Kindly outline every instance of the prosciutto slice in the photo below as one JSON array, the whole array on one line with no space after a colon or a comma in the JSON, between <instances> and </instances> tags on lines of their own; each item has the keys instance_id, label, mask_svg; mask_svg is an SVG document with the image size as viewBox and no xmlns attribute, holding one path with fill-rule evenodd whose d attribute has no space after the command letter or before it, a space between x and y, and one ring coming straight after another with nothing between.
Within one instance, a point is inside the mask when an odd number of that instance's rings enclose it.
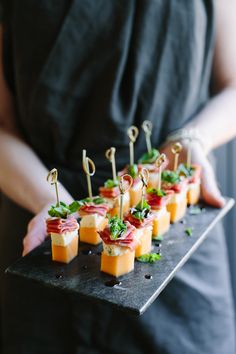
<instances>
[{"instance_id":1,"label":"prosciutto slice","mask_svg":"<svg viewBox=\"0 0 236 354\"><path fill-rule=\"evenodd\" d=\"M159 196L155 193L147 193L146 195L146 199L148 203L151 207L153 209L159 209L162 207L166 206L172 194L173 196L174 192L173 190L167 190L165 196Z\"/></svg>"},{"instance_id":2,"label":"prosciutto slice","mask_svg":"<svg viewBox=\"0 0 236 354\"><path fill-rule=\"evenodd\" d=\"M152 225L153 220L154 216L151 212L150 212L146 218L142 219L141 220L136 218L129 212L125 219L127 221L136 228L141 228L147 226Z\"/></svg>"},{"instance_id":3,"label":"prosciutto slice","mask_svg":"<svg viewBox=\"0 0 236 354\"><path fill-rule=\"evenodd\" d=\"M179 183L173 184L166 182L162 182L162 189L164 189L166 191L171 190L178 193L182 191L186 187L188 183L188 179L184 178L185 179L182 179Z\"/></svg>"},{"instance_id":4,"label":"prosciutto slice","mask_svg":"<svg viewBox=\"0 0 236 354\"><path fill-rule=\"evenodd\" d=\"M100 187L99 189L99 193L102 197L107 198L115 198L119 196L120 194L119 187L116 186L116 187L109 188L105 187Z\"/></svg>"},{"instance_id":5,"label":"prosciutto slice","mask_svg":"<svg viewBox=\"0 0 236 354\"><path fill-rule=\"evenodd\" d=\"M105 216L107 213L109 209L109 206L106 204L100 204L86 203L86 204L81 207L80 206L79 212L80 216L91 214L97 214L101 216Z\"/></svg>"},{"instance_id":6,"label":"prosciutto slice","mask_svg":"<svg viewBox=\"0 0 236 354\"><path fill-rule=\"evenodd\" d=\"M71 232L76 230L79 229L79 225L74 217L68 217L67 219L57 218L48 218L46 221L47 228L47 232L48 234L52 233L61 234L68 232Z\"/></svg>"},{"instance_id":7,"label":"prosciutto slice","mask_svg":"<svg viewBox=\"0 0 236 354\"><path fill-rule=\"evenodd\" d=\"M135 231L135 227L130 224L129 222L125 222L127 226L127 228L126 232L123 233L121 237L117 238L116 240L112 240L110 236L111 236L110 231L109 225L102 231L99 232L101 238L105 244L115 245L123 247L127 247L131 249L132 250L134 250L137 244L137 242L135 239L134 235Z\"/></svg>"}]
</instances>

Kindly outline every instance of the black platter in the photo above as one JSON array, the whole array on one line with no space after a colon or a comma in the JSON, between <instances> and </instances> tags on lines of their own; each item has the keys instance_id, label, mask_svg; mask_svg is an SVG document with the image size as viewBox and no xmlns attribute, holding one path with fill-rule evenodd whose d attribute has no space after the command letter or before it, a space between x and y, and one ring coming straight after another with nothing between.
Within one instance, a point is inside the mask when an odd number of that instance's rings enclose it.
<instances>
[{"instance_id":1,"label":"black platter","mask_svg":"<svg viewBox=\"0 0 236 354\"><path fill-rule=\"evenodd\" d=\"M192 216L190 207L183 220L171 226L170 231L165 235L160 247L160 242L153 242L153 252L161 252L161 259L154 264L135 262L135 270L128 274L117 279L100 272L100 256L102 245L96 247L80 243L79 254L69 265L52 262L50 248L50 241L49 239L40 246L25 257L20 259L6 270L8 276L13 275L35 281L39 282L43 285L55 288L55 289L72 293L78 296L83 296L94 301L99 301L111 305L128 312L136 314L142 314L158 296L171 280L175 274L184 264L204 240L209 232L219 220L223 218L228 211L234 206L234 199L226 198L226 205L221 209L217 209L207 206L201 206L201 213ZM193 227L193 234L189 237L185 231L189 227Z\"/></svg>"}]
</instances>

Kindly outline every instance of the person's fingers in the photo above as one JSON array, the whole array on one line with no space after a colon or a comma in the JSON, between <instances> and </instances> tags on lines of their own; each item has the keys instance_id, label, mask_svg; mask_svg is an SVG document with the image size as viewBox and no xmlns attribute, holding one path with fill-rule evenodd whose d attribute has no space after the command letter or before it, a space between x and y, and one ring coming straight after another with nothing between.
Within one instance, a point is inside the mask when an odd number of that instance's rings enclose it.
<instances>
[{"instance_id":1,"label":"person's fingers","mask_svg":"<svg viewBox=\"0 0 236 354\"><path fill-rule=\"evenodd\" d=\"M44 219L40 220L42 218L37 216L31 220L28 225L26 237L23 240L23 251L22 255L24 256L38 246L45 240L46 236L46 228Z\"/></svg>"},{"instance_id":2,"label":"person's fingers","mask_svg":"<svg viewBox=\"0 0 236 354\"><path fill-rule=\"evenodd\" d=\"M23 251L22 256L25 256L27 254L42 243L44 241L40 238L37 238L35 234L30 233L28 234L27 234L23 240Z\"/></svg>"},{"instance_id":3,"label":"person's fingers","mask_svg":"<svg viewBox=\"0 0 236 354\"><path fill-rule=\"evenodd\" d=\"M213 169L209 162L203 165L202 182L201 186L202 190L202 196L205 202L210 205L220 208L224 206L225 202L224 198L223 198L219 189L217 185L217 183Z\"/></svg>"}]
</instances>

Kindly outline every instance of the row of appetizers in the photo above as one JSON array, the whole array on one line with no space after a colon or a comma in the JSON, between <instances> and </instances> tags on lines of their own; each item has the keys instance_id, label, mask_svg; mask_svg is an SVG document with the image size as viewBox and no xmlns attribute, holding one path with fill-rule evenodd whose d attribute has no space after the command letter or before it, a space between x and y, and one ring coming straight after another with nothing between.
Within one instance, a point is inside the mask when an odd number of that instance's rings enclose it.
<instances>
[{"instance_id":1,"label":"row of appetizers","mask_svg":"<svg viewBox=\"0 0 236 354\"><path fill-rule=\"evenodd\" d=\"M83 167L87 176L88 188L88 197L79 201L75 201L69 205L59 201L57 186L57 170L53 169L48 176L48 180L56 186L57 204L51 207L48 212L51 217L46 220L47 226L47 232L51 235L53 260L66 263L70 262L78 253L78 237L83 242L94 245L103 242L103 251L101 255L101 271L117 277L133 270L135 257L140 257L151 252L152 244L152 239L160 239L169 230L170 224L179 220L185 215L187 204L193 205L198 202L200 194L200 183L201 167L190 163L178 164L178 157L182 146L178 143L174 145L172 151L175 155L175 170L166 170L168 162L164 154L159 154L158 150L150 148L150 141L146 140L150 149L141 158L138 165L134 164L133 157L133 144L136 138L132 140L137 128L133 127L129 130L130 144L130 164L117 174L115 164L115 149L111 148L106 152L106 156L112 164L112 170L113 178L106 181L103 187L99 187L99 196L92 196L91 177L95 171L94 163L86 155L86 151L83 152ZM75 218L74 213L78 213L80 220L80 226Z\"/></svg>"}]
</instances>

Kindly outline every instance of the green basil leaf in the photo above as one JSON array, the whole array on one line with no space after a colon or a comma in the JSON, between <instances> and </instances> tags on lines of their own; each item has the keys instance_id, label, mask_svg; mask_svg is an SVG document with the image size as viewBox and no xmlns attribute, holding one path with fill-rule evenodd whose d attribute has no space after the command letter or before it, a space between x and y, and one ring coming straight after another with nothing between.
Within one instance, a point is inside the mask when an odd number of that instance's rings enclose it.
<instances>
[{"instance_id":1,"label":"green basil leaf","mask_svg":"<svg viewBox=\"0 0 236 354\"><path fill-rule=\"evenodd\" d=\"M115 217L110 218L110 215L108 219L109 220L108 225L109 225L110 233L110 238L113 240L115 240L119 238L127 229L127 225L117 216L113 216Z\"/></svg>"},{"instance_id":2,"label":"green basil leaf","mask_svg":"<svg viewBox=\"0 0 236 354\"><path fill-rule=\"evenodd\" d=\"M135 163L134 165L129 165L128 170L128 174L133 178L137 177L138 175L138 167Z\"/></svg>"},{"instance_id":3,"label":"green basil leaf","mask_svg":"<svg viewBox=\"0 0 236 354\"><path fill-rule=\"evenodd\" d=\"M142 155L138 161L139 163L144 164L150 164L154 163L160 154L158 150L153 148L152 150L151 148L151 152L147 152Z\"/></svg>"},{"instance_id":4,"label":"green basil leaf","mask_svg":"<svg viewBox=\"0 0 236 354\"><path fill-rule=\"evenodd\" d=\"M153 188L148 188L146 192L151 194L155 194L160 197L166 196L166 192L164 190Z\"/></svg>"},{"instance_id":5,"label":"green basil leaf","mask_svg":"<svg viewBox=\"0 0 236 354\"><path fill-rule=\"evenodd\" d=\"M164 171L163 171L161 176L162 180L168 183L175 184L180 182L180 177L178 173L174 171L166 170Z\"/></svg>"},{"instance_id":6,"label":"green basil leaf","mask_svg":"<svg viewBox=\"0 0 236 354\"><path fill-rule=\"evenodd\" d=\"M178 166L177 172L180 176L183 175L186 177L190 177L193 176L195 170L196 169L191 166L190 167L185 164L184 165L183 163Z\"/></svg>"},{"instance_id":7,"label":"green basil leaf","mask_svg":"<svg viewBox=\"0 0 236 354\"><path fill-rule=\"evenodd\" d=\"M104 186L107 188L111 188L115 187L119 185L118 179L114 180L113 179L109 179L105 182Z\"/></svg>"},{"instance_id":8,"label":"green basil leaf","mask_svg":"<svg viewBox=\"0 0 236 354\"><path fill-rule=\"evenodd\" d=\"M161 255L158 253L151 253L149 254L145 254L137 258L137 259L139 262L148 263L155 263L155 262L160 260L161 259Z\"/></svg>"},{"instance_id":9,"label":"green basil leaf","mask_svg":"<svg viewBox=\"0 0 236 354\"><path fill-rule=\"evenodd\" d=\"M185 229L185 233L189 236L192 236L193 232L193 228L192 227L188 227L190 228Z\"/></svg>"}]
</instances>

